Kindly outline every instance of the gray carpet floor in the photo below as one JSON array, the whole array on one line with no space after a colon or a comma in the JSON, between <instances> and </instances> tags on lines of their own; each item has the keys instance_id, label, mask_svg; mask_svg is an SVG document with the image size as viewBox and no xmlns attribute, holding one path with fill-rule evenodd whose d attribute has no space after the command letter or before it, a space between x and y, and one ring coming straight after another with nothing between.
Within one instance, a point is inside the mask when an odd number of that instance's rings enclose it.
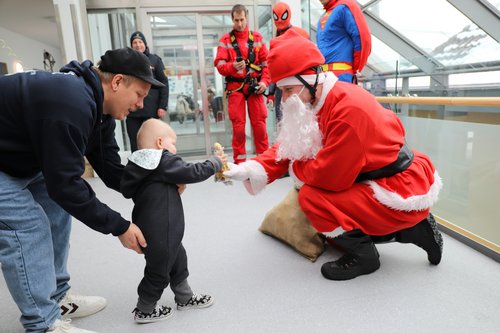
<instances>
[{"instance_id":1,"label":"gray carpet floor","mask_svg":"<svg viewBox=\"0 0 500 333\"><path fill-rule=\"evenodd\" d=\"M375 273L344 282L328 281L321 276L320 269L322 263L336 259L341 253L330 248L314 263L301 256L282 243L259 232L258 227L266 212L284 197L291 187L291 178L283 178L274 183L256 197L249 196L240 183L228 187L210 180L189 186L183 196L186 221L184 244L188 253L190 272L189 281L194 291L213 295L216 300L211 308L186 311L174 311L174 315L165 321L144 325L134 324L132 312L137 298L136 287L141 278L144 265L143 257L122 247L118 239L92 231L80 222L73 221L70 261L71 282L74 292L107 297L108 305L104 310L90 317L73 320L75 326L99 332L362 332L500 332L500 264L446 235L443 260L439 266L430 266L424 251L414 245L392 243L378 246L382 267ZM19 313L8 292L4 280L0 278L0 333L18 333L23 331L18 319ZM88 179L100 199L129 219L133 203L105 187L99 178ZM172 291L167 290L161 300L163 304L174 306Z\"/></svg>"}]
</instances>

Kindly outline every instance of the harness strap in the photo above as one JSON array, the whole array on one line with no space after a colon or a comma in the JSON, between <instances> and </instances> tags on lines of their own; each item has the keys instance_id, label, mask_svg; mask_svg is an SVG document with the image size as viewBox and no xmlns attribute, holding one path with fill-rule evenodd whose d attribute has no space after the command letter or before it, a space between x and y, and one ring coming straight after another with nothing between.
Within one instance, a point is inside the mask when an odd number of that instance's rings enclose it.
<instances>
[{"instance_id":1,"label":"harness strap","mask_svg":"<svg viewBox=\"0 0 500 333\"><path fill-rule=\"evenodd\" d=\"M295 75L295 76L309 91L311 95L311 103L314 104L316 98L316 94L319 77L319 75L322 71L322 67L320 66L316 66L310 69L314 70L316 72L316 76L314 85L312 86L302 78L299 74Z\"/></svg>"},{"instance_id":2,"label":"harness strap","mask_svg":"<svg viewBox=\"0 0 500 333\"><path fill-rule=\"evenodd\" d=\"M252 31L249 30L248 39L248 55L246 60L245 58L246 68L246 74L245 78L238 78L230 76L225 77L226 83L233 82L241 82L241 84L238 88L231 90L226 89L227 95L235 92L240 91L244 88L245 83L249 83L251 80L250 72L250 68L260 73L262 69L261 67L253 63L255 60L255 55L253 46L254 44L254 37ZM236 37L233 29L230 33L230 37L231 43L237 55L237 57L243 59Z\"/></svg>"}]
</instances>

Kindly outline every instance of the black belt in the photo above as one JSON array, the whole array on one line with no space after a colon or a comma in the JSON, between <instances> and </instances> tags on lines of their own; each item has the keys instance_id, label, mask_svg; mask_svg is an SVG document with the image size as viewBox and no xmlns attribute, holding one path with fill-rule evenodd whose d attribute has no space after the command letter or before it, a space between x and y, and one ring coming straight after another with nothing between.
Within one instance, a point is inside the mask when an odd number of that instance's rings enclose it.
<instances>
[{"instance_id":1,"label":"black belt","mask_svg":"<svg viewBox=\"0 0 500 333\"><path fill-rule=\"evenodd\" d=\"M226 82L245 82L248 80L245 78L238 78L229 76L225 78Z\"/></svg>"},{"instance_id":2,"label":"black belt","mask_svg":"<svg viewBox=\"0 0 500 333\"><path fill-rule=\"evenodd\" d=\"M358 182L369 180L378 179L389 177L394 175L405 170L410 166L414 159L414 155L406 143L401 147L401 148L396 161L386 166L379 169L359 174L355 181Z\"/></svg>"}]
</instances>

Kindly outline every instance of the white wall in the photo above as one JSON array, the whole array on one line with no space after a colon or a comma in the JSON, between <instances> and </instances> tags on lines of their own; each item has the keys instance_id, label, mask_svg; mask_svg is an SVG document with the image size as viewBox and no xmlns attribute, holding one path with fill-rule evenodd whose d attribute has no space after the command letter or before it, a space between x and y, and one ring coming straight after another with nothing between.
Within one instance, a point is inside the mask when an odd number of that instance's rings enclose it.
<instances>
[{"instance_id":1,"label":"white wall","mask_svg":"<svg viewBox=\"0 0 500 333\"><path fill-rule=\"evenodd\" d=\"M43 52L45 50L52 54L55 60L54 71L58 71L63 65L60 49L55 48L26 37L22 35L4 28L0 26L0 62L3 62L7 64L8 72L10 74L14 73L14 65L16 61L21 63L25 71L33 69L44 69L43 58Z\"/></svg>"}]
</instances>

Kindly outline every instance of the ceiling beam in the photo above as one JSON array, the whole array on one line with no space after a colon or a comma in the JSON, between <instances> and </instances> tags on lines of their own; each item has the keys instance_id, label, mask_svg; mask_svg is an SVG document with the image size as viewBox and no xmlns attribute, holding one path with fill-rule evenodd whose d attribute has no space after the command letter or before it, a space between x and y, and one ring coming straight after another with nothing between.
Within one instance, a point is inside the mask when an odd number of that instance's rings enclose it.
<instances>
[{"instance_id":1,"label":"ceiling beam","mask_svg":"<svg viewBox=\"0 0 500 333\"><path fill-rule=\"evenodd\" d=\"M365 11L364 14L366 18L372 34L392 48L398 53L414 64L424 72L430 75L435 74L437 69L439 69L444 66L416 45L399 33L397 32L386 23L376 17L368 11Z\"/></svg>"},{"instance_id":2,"label":"ceiling beam","mask_svg":"<svg viewBox=\"0 0 500 333\"><path fill-rule=\"evenodd\" d=\"M469 0L447 0L450 4L460 11L463 15L467 17L474 23L500 44L500 18L497 10L487 3L482 0L473 1Z\"/></svg>"}]
</instances>

